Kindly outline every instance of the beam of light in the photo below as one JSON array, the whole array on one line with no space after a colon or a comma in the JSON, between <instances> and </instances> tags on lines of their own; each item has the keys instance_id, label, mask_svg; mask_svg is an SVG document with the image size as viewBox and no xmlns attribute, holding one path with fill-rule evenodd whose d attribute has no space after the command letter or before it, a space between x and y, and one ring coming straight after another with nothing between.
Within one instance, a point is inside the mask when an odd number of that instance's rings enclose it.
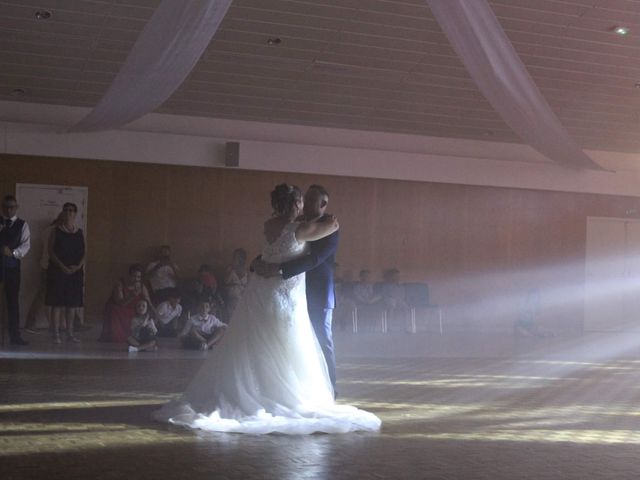
<instances>
[{"instance_id":1,"label":"beam of light","mask_svg":"<svg viewBox=\"0 0 640 480\"><path fill-rule=\"evenodd\" d=\"M629 328L625 336L612 333L559 342L546 347L543 358L520 358L507 365L502 360L496 364L504 374L494 375L487 373L428 376L424 378L407 378L402 370L407 364L398 365L395 370L380 370L386 379L374 375L372 380L357 378L340 380L339 384L360 386L358 402L344 396L344 401L382 413L383 433L396 439L409 438L432 440L562 442L593 444L640 443L640 434L630 429L622 430L592 427L593 420L616 416L634 418L640 417L639 410L614 403L607 405L590 405L581 398L567 398L574 381L593 397L595 386L607 395L596 398L601 403L613 398L617 401L633 387L625 386L622 394L606 390L608 374L639 372L639 361L625 361L615 358L637 348L640 328L629 319ZM26 453L63 452L110 447L118 448L138 445L169 444L192 441L199 436L186 433L182 435L130 426L124 432L117 423L112 427L96 424L36 423L25 427L24 436L15 421L6 424L6 436L0 443L0 455L21 455ZM0 405L0 413L69 409L82 409L162 404L167 398L134 398L85 401ZM578 304L584 297L584 287L561 280L570 277L560 272L558 282L549 282L543 293L544 308ZM513 315L523 292L517 291L496 295L479 303L468 303L476 312L479 325L492 314L491 307ZM429 388L448 388L461 391L460 396L448 395L444 401L451 401L451 406L427 403L394 402L367 402L363 397L393 399L393 388L403 395L410 390L416 402L429 398ZM613 297L622 290L633 292L640 290L640 279L625 282L616 289L616 282L603 282L602 299ZM342 369L355 375L367 369L374 371L381 365L369 363L357 366L343 365ZM544 393L535 401L547 404L538 409L527 400L528 388L532 397L551 387L554 397ZM433 433L444 420L454 422L462 431L446 431L449 425ZM555 393L557 386L565 380L569 386L560 396ZM598 377L582 377L581 372L601 371L603 375ZM570 405L550 406L554 402L570 402ZM523 389L522 395L513 395L514 389ZM584 429L575 428L577 424L590 425ZM623 388L623 382L619 382L614 388ZM408 430L421 429L416 434Z\"/></svg>"},{"instance_id":2,"label":"beam of light","mask_svg":"<svg viewBox=\"0 0 640 480\"><path fill-rule=\"evenodd\" d=\"M115 400L93 401L59 402L35 403L25 403L0 405L0 413L7 413L31 411L59 410L72 409L79 409L102 408L149 405L157 405L165 403L166 399L150 400L151 399L139 400L130 399L128 400Z\"/></svg>"},{"instance_id":3,"label":"beam of light","mask_svg":"<svg viewBox=\"0 0 640 480\"><path fill-rule=\"evenodd\" d=\"M585 293L585 262L583 257L573 263L539 266L513 271L503 271L489 270L458 276L439 282L439 287L446 291L457 292L464 292L467 299L444 305L447 310L456 309L467 312L480 327L485 323L497 319L516 319L522 312L527 293L534 287L540 289L542 308L551 310L565 308L569 306L582 307L586 294L595 302L618 301L623 295L640 294L640 275L634 276L603 278L590 282L591 288ZM612 256L607 258L600 258L591 264L595 270L624 271L623 265L640 260ZM493 286L494 294L473 294L478 290L478 285ZM635 319L628 319L632 325Z\"/></svg>"},{"instance_id":4,"label":"beam of light","mask_svg":"<svg viewBox=\"0 0 640 480\"><path fill-rule=\"evenodd\" d=\"M443 377L450 381L456 381L453 379L460 378L466 379L468 378L479 379L502 380L515 380L534 381L539 380L543 381L552 380L559 380L576 379L578 378L557 377L526 375L511 375L493 374L465 373L459 374L451 373L443 374L424 372L412 372L412 377L405 380L410 381L416 381L416 377L423 377L424 380L431 380L435 377ZM573 362L537 360L529 360L525 361L519 361L519 363L572 363L589 364L585 362ZM370 366L377 371L385 367L381 364L374 366ZM358 380L345 380L339 379L338 383L354 382ZM337 370L346 370L341 363ZM400 381L398 375L394 375L394 381ZM354 367L355 372L362 372ZM605 364L592 364L595 365L607 365ZM626 368L634 369L632 366ZM630 362L619 362L622 363L632 363Z\"/></svg>"},{"instance_id":5,"label":"beam of light","mask_svg":"<svg viewBox=\"0 0 640 480\"><path fill-rule=\"evenodd\" d=\"M484 430L475 432L409 433L381 433L381 436L389 439L400 440L440 440L494 442L526 442L549 443L569 443L599 445L622 444L640 444L640 431L634 430L600 430L596 429L558 430L547 429L529 430L510 430L506 429L491 431Z\"/></svg>"},{"instance_id":6,"label":"beam of light","mask_svg":"<svg viewBox=\"0 0 640 480\"><path fill-rule=\"evenodd\" d=\"M601 362L585 362L579 361L557 360L529 360L527 361L519 361L520 364L532 364L552 366L569 367L574 367L586 370L616 370L637 372L639 370L638 366L619 365L617 361L611 363Z\"/></svg>"},{"instance_id":7,"label":"beam of light","mask_svg":"<svg viewBox=\"0 0 640 480\"><path fill-rule=\"evenodd\" d=\"M355 399L344 399L350 404L364 409L368 409L376 412L380 412L383 417L383 424L389 422L396 418L403 418L409 415L416 415L415 418L428 419L437 419L452 416L458 416L465 413L473 412L483 407L482 404L451 405L431 404L414 404L395 402L359 401Z\"/></svg>"},{"instance_id":8,"label":"beam of light","mask_svg":"<svg viewBox=\"0 0 640 480\"><path fill-rule=\"evenodd\" d=\"M438 373L447 366L439 363L435 372L418 372L414 378L407 378L406 368L411 371L410 361L390 367L381 363L371 383L355 376L338 382L369 387L359 392L360 406L378 413L383 421L383 431L395 438L409 432L425 432L420 438L438 440L465 440L551 442L573 441L577 443L607 444L612 443L637 443L638 437L619 432L630 431L629 422L637 423L640 413L633 400L637 388L613 375L630 375L634 383L640 372L640 361L614 358L628 351L637 350L639 335L623 336L607 332L549 346L545 351L536 352L543 358L517 358L513 360L489 360L482 367L474 366L469 373ZM450 405L418 402L429 398L431 390L455 384L453 397L448 393L444 400ZM464 389L465 382L486 384L479 388ZM370 402L362 400L381 398L380 393L391 399L385 402ZM512 393L518 390L504 388L505 383L520 388L522 393ZM399 393L398 401L404 398L411 401L393 402L395 390ZM499 368L499 374L491 373L494 368ZM631 331L640 333L640 326ZM492 390L488 385L500 387ZM559 432L553 436L547 432Z\"/></svg>"},{"instance_id":9,"label":"beam of light","mask_svg":"<svg viewBox=\"0 0 640 480\"><path fill-rule=\"evenodd\" d=\"M525 381L516 381L508 379L489 381L481 381L470 376L466 379L445 379L423 380L342 380L338 383L346 385L377 385L393 387L396 386L419 386L439 388L488 388L495 387L513 389L529 388L533 385L531 380ZM544 379L545 383L550 380Z\"/></svg>"},{"instance_id":10,"label":"beam of light","mask_svg":"<svg viewBox=\"0 0 640 480\"><path fill-rule=\"evenodd\" d=\"M451 377L486 378L491 379L511 381L512 380L537 381L535 380L548 381L554 381L574 380L578 378L564 377L533 376L529 375L499 375L477 374L449 374L446 376Z\"/></svg>"},{"instance_id":11,"label":"beam of light","mask_svg":"<svg viewBox=\"0 0 640 480\"><path fill-rule=\"evenodd\" d=\"M30 428L35 430L41 424L35 424L25 427L27 430L24 435L10 435L0 438L0 457L13 456L22 456L31 454L76 452L90 450L103 450L107 448L125 448L138 446L161 445L173 445L179 443L193 443L198 441L198 437L185 432L179 434L164 430L156 430L148 428L132 428L131 425L126 425L126 430L111 429L103 424L75 424L77 429L81 425L86 430L64 433L68 423L51 423L46 425L49 432L45 435L27 432ZM52 433L57 430L62 433Z\"/></svg>"},{"instance_id":12,"label":"beam of light","mask_svg":"<svg viewBox=\"0 0 640 480\"><path fill-rule=\"evenodd\" d=\"M496 293L474 299L472 295L466 296L472 298L450 306L454 315L458 307L471 316L475 326L489 325L498 318L502 323L516 320L522 312L527 291L533 286L541 288L541 309L558 312L569 309L575 312L582 312L585 299L585 260L581 258L572 263L542 266L513 272L480 272L460 278L452 278L443 288L449 291L473 292L478 290L478 285L493 286ZM527 354L538 358L529 360L525 359L509 368L505 373L510 376L546 375L550 379L532 382L529 388L543 388L552 382L550 378L573 378L585 371L599 370L613 374L638 371L633 364L621 364L616 361L618 357L639 350L640 323L637 319L637 311L612 320L616 328L623 328L624 334L613 332L586 335L580 338L562 339L547 342ZM640 275L621 278L603 278L594 282L588 293L596 302L616 302L623 296L640 297ZM619 271L622 264L635 259L615 257L601 258L596 262L596 269L610 267L612 271ZM492 399L499 401L508 394L496 390L492 395L482 391L483 401Z\"/></svg>"},{"instance_id":13,"label":"beam of light","mask_svg":"<svg viewBox=\"0 0 640 480\"><path fill-rule=\"evenodd\" d=\"M594 416L620 416L635 417L640 416L640 412L637 408L624 406L623 400L633 395L623 381L617 381L608 389L607 384L611 379L610 372L620 373L616 370L609 370L606 362L582 362L543 360L522 360L515 363L507 369L514 375L500 375L504 382L493 383L497 388L492 390L486 386L491 382L476 382L486 384L479 388L470 390L471 395L467 395L451 400L459 405L448 405L444 407L430 403L392 402L367 402L363 407L385 412L394 411L408 414L418 419L440 419L444 417L464 415L468 419L488 419L493 420L530 417L527 411L532 410L530 415L555 418L559 414L568 418L579 416L585 421ZM369 386L377 384L388 398L395 386L400 388L399 392L407 392L402 386L403 382L380 380L370 382L353 379L355 383ZM423 388L422 392L417 391L413 396L419 400L429 397L429 389L446 387L452 383L432 383L426 382L411 382L418 389ZM549 408L539 408L527 402L527 398L534 398L542 396L544 402L557 403L570 403L565 406L555 405ZM605 389L594 401L607 403L603 406L591 405L591 401L584 402L585 388L587 394L595 389ZM622 373L637 375L640 370L636 365L627 363L622 366ZM595 378L577 374L583 370L602 371L602 375ZM365 392L367 398L381 398L375 391ZM514 402L526 404L525 410L514 409ZM570 399L565 396L573 387L577 392ZM541 371L549 372L549 377L540 376ZM522 389L522 395L513 393L517 388ZM463 378L470 378L472 385L474 375L470 374ZM455 385L454 391L468 385ZM512 377L525 377L514 381ZM518 375L524 371L530 375ZM625 392L617 392L621 388L625 388ZM525 379L533 376L533 380ZM391 418L385 418L386 423Z\"/></svg>"},{"instance_id":14,"label":"beam of light","mask_svg":"<svg viewBox=\"0 0 640 480\"><path fill-rule=\"evenodd\" d=\"M61 423L17 422L2 422L0 425L0 435L15 434L25 434L42 433L46 432L50 433L54 432L65 433L99 431L122 431L131 427L127 424L111 424L83 423L69 422Z\"/></svg>"},{"instance_id":15,"label":"beam of light","mask_svg":"<svg viewBox=\"0 0 640 480\"><path fill-rule=\"evenodd\" d=\"M65 359L65 361L74 360L103 360L146 361L158 358L163 360L170 359L203 359L207 356L206 352L194 350L195 351L187 351L175 349L167 349L161 350L151 357L141 356L133 357L124 349L116 349L111 346L106 346L99 350L63 350L55 352L48 351L26 350L0 350L0 359L43 360Z\"/></svg>"},{"instance_id":16,"label":"beam of light","mask_svg":"<svg viewBox=\"0 0 640 480\"><path fill-rule=\"evenodd\" d=\"M359 402L352 402L362 408L369 408L381 413L385 424L401 422L431 421L436 420L441 421L452 418L467 424L482 421L500 422L507 421L509 425L531 425L532 421L539 425L564 425L588 421L595 417L640 417L640 408L630 408L584 404L566 405L555 405L540 407L525 406L517 407L493 403L476 403L451 405L431 404L415 404L388 402Z\"/></svg>"},{"instance_id":17,"label":"beam of light","mask_svg":"<svg viewBox=\"0 0 640 480\"><path fill-rule=\"evenodd\" d=\"M412 404L388 402L368 402L366 406L382 412L383 426L382 436L395 440L410 439L433 440L555 443L560 442L583 444L640 444L640 430L593 427L594 418L601 420L611 416L629 417L640 417L640 408L629 408L600 405L578 404L537 408L526 405L518 408L493 402L485 404L479 403L464 405ZM464 431L441 431L457 427Z\"/></svg>"}]
</instances>

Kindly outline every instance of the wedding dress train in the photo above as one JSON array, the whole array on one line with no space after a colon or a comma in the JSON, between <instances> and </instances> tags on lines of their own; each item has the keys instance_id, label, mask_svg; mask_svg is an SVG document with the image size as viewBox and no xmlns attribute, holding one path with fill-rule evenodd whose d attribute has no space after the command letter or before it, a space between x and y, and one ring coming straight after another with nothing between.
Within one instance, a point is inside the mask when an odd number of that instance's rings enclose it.
<instances>
[{"instance_id":1,"label":"wedding dress train","mask_svg":"<svg viewBox=\"0 0 640 480\"><path fill-rule=\"evenodd\" d=\"M258 434L276 432L288 434L307 434L315 432L338 433L362 430L374 431L379 429L381 422L374 414L351 406L336 404L323 355L312 328L307 311L304 274L285 280L278 278L264 278L253 275L238 304L224 338L205 362L180 399L170 402L153 415L158 420L209 431L251 433ZM305 254L305 247L295 239L296 222L285 226L277 240L263 249L263 260L273 263L282 263Z\"/></svg>"}]
</instances>

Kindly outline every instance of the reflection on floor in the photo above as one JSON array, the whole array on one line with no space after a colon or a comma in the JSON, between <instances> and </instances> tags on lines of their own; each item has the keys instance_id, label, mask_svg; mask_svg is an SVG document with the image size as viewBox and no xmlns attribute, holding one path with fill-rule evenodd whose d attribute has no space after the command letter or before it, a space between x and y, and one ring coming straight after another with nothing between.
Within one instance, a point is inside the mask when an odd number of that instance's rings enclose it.
<instances>
[{"instance_id":1,"label":"reflection on floor","mask_svg":"<svg viewBox=\"0 0 640 480\"><path fill-rule=\"evenodd\" d=\"M414 336L346 335L339 338L339 389L342 402L357 404L378 414L383 420L383 430L377 434L315 435L302 437L199 434L153 423L148 416L153 409L183 389L207 352L180 352L169 339L158 353L130 355L112 346L86 341L79 346L52 346L44 336L38 337L28 349L6 348L0 352L0 470L2 479L155 479L330 479L343 478L536 479L637 478L640 438L640 357L633 338L614 336L513 342L511 338ZM416 352L422 340L423 355L410 358L406 352Z\"/></svg>"}]
</instances>

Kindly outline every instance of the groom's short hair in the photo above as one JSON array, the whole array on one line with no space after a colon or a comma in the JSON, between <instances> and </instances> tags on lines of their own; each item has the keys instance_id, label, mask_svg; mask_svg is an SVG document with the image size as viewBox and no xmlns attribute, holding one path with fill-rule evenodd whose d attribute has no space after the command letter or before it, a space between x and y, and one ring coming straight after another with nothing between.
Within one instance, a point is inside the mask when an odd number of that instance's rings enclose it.
<instances>
[{"instance_id":1,"label":"groom's short hair","mask_svg":"<svg viewBox=\"0 0 640 480\"><path fill-rule=\"evenodd\" d=\"M329 194L327 190L322 186L317 184L314 184L309 187L309 190L313 190L311 189L318 191L320 194L329 198Z\"/></svg>"}]
</instances>

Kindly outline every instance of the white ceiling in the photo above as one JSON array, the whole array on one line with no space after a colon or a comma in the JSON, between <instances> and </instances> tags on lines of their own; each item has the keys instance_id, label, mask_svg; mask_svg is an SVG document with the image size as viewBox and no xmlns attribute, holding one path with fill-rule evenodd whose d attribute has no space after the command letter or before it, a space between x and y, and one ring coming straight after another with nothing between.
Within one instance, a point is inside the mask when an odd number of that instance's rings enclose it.
<instances>
[{"instance_id":1,"label":"white ceiling","mask_svg":"<svg viewBox=\"0 0 640 480\"><path fill-rule=\"evenodd\" d=\"M475 139L515 142L519 141L484 100L448 43L423 0L235 0L212 43L185 83L158 111L166 113ZM640 0L490 0L491 6L538 86L564 124L583 148L591 149L640 152L640 78ZM0 99L92 107L104 93L159 0L0 0ZM615 24L631 27L631 33L624 38L610 31ZM49 20L35 20L34 13L45 8L54 14ZM10 95L17 87L26 90L22 98ZM268 45L268 38L281 38L280 45Z\"/></svg>"}]
</instances>

